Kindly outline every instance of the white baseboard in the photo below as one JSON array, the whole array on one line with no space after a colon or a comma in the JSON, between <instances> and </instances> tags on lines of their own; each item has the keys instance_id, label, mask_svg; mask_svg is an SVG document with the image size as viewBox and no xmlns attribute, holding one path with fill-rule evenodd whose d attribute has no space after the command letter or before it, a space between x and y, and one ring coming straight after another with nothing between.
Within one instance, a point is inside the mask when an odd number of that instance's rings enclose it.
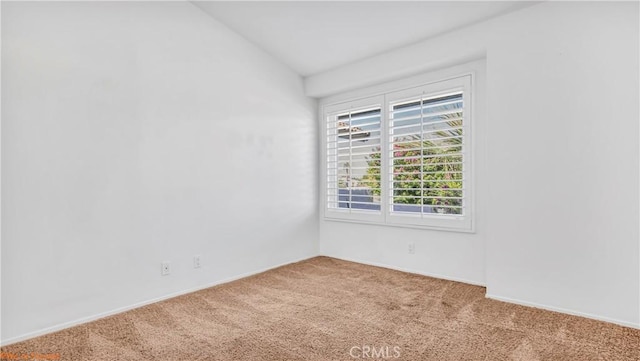
<instances>
[{"instance_id":1,"label":"white baseboard","mask_svg":"<svg viewBox=\"0 0 640 361\"><path fill-rule=\"evenodd\" d=\"M288 262L249 272L193 288L184 290L147 300L130 305L63 323L0 341L0 346L5 346L86 323L141 307L175 297L245 278L280 267L312 258L317 257L317 255L313 255ZM578 316L611 323L631 328L640 329L640 324L608 318L596 315L550 306L494 295L487 293L486 297L495 300L567 314ZM328 255L321 255L327 257L384 268L431 277L474 285L485 287L485 284L475 281L459 278L445 276L438 274L423 272L413 270L384 264Z\"/></svg>"},{"instance_id":2,"label":"white baseboard","mask_svg":"<svg viewBox=\"0 0 640 361\"><path fill-rule=\"evenodd\" d=\"M342 260L357 263L379 267L409 273L415 274L446 280L479 286L486 287L484 283L476 281L460 278L447 276L439 274L419 271L401 267L398 267L381 263L364 261L350 258L340 257L331 255L321 254L323 256Z\"/></svg>"},{"instance_id":3,"label":"white baseboard","mask_svg":"<svg viewBox=\"0 0 640 361\"><path fill-rule=\"evenodd\" d=\"M83 324L103 318L121 313L172 298L230 282L265 272L270 270L316 257L318 255L313 255L288 262L249 272L193 288L180 291L128 305L93 315L52 326L0 341L0 346L5 346L40 336Z\"/></svg>"},{"instance_id":4,"label":"white baseboard","mask_svg":"<svg viewBox=\"0 0 640 361\"><path fill-rule=\"evenodd\" d=\"M507 297L499 296L487 293L485 296L487 298L509 303L541 309L551 311L572 315L606 322L636 329L640 329L640 323L636 324L632 322L624 321L610 318L587 313L580 312L562 308L524 301Z\"/></svg>"}]
</instances>

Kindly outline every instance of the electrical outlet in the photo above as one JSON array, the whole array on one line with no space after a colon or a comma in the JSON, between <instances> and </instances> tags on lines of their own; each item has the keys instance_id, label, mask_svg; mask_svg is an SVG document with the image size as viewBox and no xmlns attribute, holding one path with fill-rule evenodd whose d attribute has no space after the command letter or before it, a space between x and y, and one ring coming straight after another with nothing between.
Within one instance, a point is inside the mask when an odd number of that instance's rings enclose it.
<instances>
[{"instance_id":1,"label":"electrical outlet","mask_svg":"<svg viewBox=\"0 0 640 361\"><path fill-rule=\"evenodd\" d=\"M408 253L411 254L415 254L415 243L411 242L408 245Z\"/></svg>"},{"instance_id":2,"label":"electrical outlet","mask_svg":"<svg viewBox=\"0 0 640 361\"><path fill-rule=\"evenodd\" d=\"M161 275L165 276L170 274L170 263L168 262L162 262L161 265Z\"/></svg>"},{"instance_id":3,"label":"electrical outlet","mask_svg":"<svg viewBox=\"0 0 640 361\"><path fill-rule=\"evenodd\" d=\"M193 267L196 268L200 268L201 266L201 259L200 255L195 255L193 258Z\"/></svg>"}]
</instances>

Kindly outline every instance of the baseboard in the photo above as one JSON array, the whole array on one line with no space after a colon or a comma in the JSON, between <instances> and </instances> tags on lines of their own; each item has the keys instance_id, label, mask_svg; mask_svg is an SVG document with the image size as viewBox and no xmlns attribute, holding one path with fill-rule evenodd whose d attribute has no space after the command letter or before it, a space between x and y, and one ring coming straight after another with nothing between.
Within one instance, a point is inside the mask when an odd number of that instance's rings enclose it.
<instances>
[{"instance_id":1,"label":"baseboard","mask_svg":"<svg viewBox=\"0 0 640 361\"><path fill-rule=\"evenodd\" d=\"M636 329L640 329L640 324L634 324L634 323L586 313L571 310L562 308L524 301L507 297L499 296L487 293L484 297L491 299L504 302L530 307L556 312L577 316L610 323Z\"/></svg>"},{"instance_id":2,"label":"baseboard","mask_svg":"<svg viewBox=\"0 0 640 361\"><path fill-rule=\"evenodd\" d=\"M62 330L121 313L148 305L179 296L227 283L251 276L294 263L317 257L317 255L313 255L288 262L279 264L269 267L249 272L207 284L193 288L187 289L151 299L135 303L131 305L121 307L104 312L63 323L0 341L0 346L5 346L33 338Z\"/></svg>"},{"instance_id":3,"label":"baseboard","mask_svg":"<svg viewBox=\"0 0 640 361\"><path fill-rule=\"evenodd\" d=\"M446 280L479 286L486 287L486 284L479 282L471 280L460 278L452 277L434 273L423 272L401 267L394 266L375 262L364 261L351 258L339 257L331 255L321 254L323 256L342 260L357 263L373 266L394 270L409 273L415 274Z\"/></svg>"}]
</instances>

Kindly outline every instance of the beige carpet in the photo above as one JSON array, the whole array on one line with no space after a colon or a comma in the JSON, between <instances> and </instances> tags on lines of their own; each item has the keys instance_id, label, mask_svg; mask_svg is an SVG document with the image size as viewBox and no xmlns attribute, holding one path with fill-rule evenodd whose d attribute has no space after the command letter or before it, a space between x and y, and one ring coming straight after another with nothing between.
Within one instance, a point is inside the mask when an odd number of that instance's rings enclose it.
<instances>
[{"instance_id":1,"label":"beige carpet","mask_svg":"<svg viewBox=\"0 0 640 361\"><path fill-rule=\"evenodd\" d=\"M587 360L640 361L640 331L592 320L489 300L484 297L484 288L342 261L324 257L318 257L227 284L172 299L52 334L2 348L3 356L35 352L45 355L59 354L61 360L306 360L338 360L371 359L459 361L466 360Z\"/></svg>"}]
</instances>

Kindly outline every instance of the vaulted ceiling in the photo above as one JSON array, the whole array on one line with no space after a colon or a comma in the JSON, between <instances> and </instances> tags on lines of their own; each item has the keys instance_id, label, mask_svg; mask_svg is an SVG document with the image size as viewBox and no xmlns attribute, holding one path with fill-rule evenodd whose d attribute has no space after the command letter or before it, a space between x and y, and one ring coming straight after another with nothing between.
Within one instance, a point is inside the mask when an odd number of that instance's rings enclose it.
<instances>
[{"instance_id":1,"label":"vaulted ceiling","mask_svg":"<svg viewBox=\"0 0 640 361\"><path fill-rule=\"evenodd\" d=\"M536 3L527 1L361 1L350 2L296 1L275 2L271 1L241 2L198 1L194 3L213 17L280 60L302 76L308 76L322 72L431 37L529 6Z\"/></svg>"}]
</instances>

